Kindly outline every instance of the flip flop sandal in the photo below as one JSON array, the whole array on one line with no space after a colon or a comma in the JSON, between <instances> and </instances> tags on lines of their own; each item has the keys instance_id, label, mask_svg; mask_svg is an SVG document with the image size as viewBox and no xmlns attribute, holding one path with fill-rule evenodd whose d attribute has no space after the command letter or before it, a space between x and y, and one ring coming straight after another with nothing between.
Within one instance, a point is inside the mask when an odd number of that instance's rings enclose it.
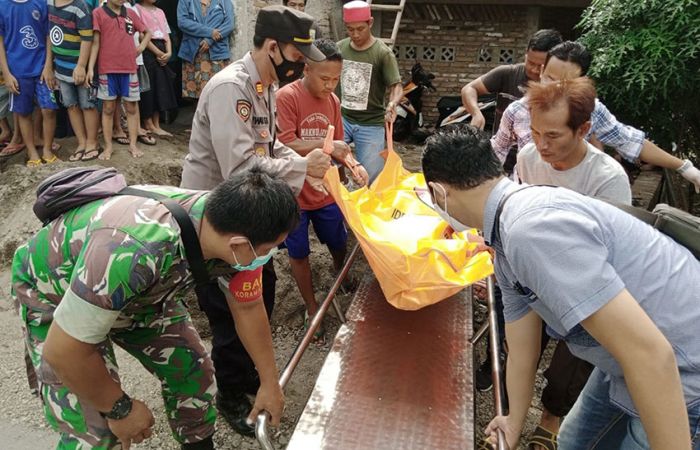
<instances>
[{"instance_id":1,"label":"flip flop sandal","mask_svg":"<svg viewBox=\"0 0 700 450\"><path fill-rule=\"evenodd\" d=\"M119 137L114 137L111 139L115 142L116 142L121 145L129 145L130 143L129 138L125 136L117 136Z\"/></svg>"},{"instance_id":2,"label":"flip flop sandal","mask_svg":"<svg viewBox=\"0 0 700 450\"><path fill-rule=\"evenodd\" d=\"M71 162L77 162L82 160L83 156L86 152L86 151L87 150L83 149L82 150L78 150L69 156L68 161Z\"/></svg>"},{"instance_id":3,"label":"flip flop sandal","mask_svg":"<svg viewBox=\"0 0 700 450\"><path fill-rule=\"evenodd\" d=\"M533 450L535 445L538 445L547 450L558 450L557 434L541 426L537 426L533 432L529 441L527 445L528 450Z\"/></svg>"},{"instance_id":4,"label":"flip flop sandal","mask_svg":"<svg viewBox=\"0 0 700 450\"><path fill-rule=\"evenodd\" d=\"M139 135L137 139L139 143L140 142L146 145L153 146L155 146L157 143L156 139L150 134L146 134L144 135Z\"/></svg>"},{"instance_id":5,"label":"flip flop sandal","mask_svg":"<svg viewBox=\"0 0 700 450\"><path fill-rule=\"evenodd\" d=\"M48 159L43 159L42 157L42 161L46 164L52 164L57 162L61 162L63 160L61 160L55 155L52 156L52 157Z\"/></svg>"},{"instance_id":6,"label":"flip flop sandal","mask_svg":"<svg viewBox=\"0 0 700 450\"><path fill-rule=\"evenodd\" d=\"M26 167L32 168L41 166L43 164L43 160L41 159L37 159L35 160L28 160L26 163Z\"/></svg>"},{"instance_id":7,"label":"flip flop sandal","mask_svg":"<svg viewBox=\"0 0 700 450\"><path fill-rule=\"evenodd\" d=\"M493 450L493 447L484 437L477 446L477 450Z\"/></svg>"},{"instance_id":8,"label":"flip flop sandal","mask_svg":"<svg viewBox=\"0 0 700 450\"><path fill-rule=\"evenodd\" d=\"M96 147L95 149L86 150L82 153L85 155L86 154L94 153L94 155L87 157L83 156L80 161L91 161L96 159L103 153L104 149L100 147Z\"/></svg>"},{"instance_id":9,"label":"flip flop sandal","mask_svg":"<svg viewBox=\"0 0 700 450\"><path fill-rule=\"evenodd\" d=\"M7 158L12 156L20 152L25 149L25 144L11 144L11 143L4 147L4 148L0 153L0 158Z\"/></svg>"}]
</instances>

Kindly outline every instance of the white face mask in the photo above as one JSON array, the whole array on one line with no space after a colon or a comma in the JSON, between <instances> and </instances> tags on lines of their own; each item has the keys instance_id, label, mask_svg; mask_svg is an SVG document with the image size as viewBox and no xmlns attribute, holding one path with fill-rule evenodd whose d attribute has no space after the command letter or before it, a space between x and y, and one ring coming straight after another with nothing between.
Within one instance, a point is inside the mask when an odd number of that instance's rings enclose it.
<instances>
[{"instance_id":1,"label":"white face mask","mask_svg":"<svg viewBox=\"0 0 700 450\"><path fill-rule=\"evenodd\" d=\"M443 196L443 202L445 206L445 210L441 208L436 201L433 204L435 210L441 218L449 224L454 231L459 232L465 231L470 228L450 216L447 210L447 197L445 188L441 185L436 183L432 183L434 192L438 186L442 192Z\"/></svg>"}]
</instances>

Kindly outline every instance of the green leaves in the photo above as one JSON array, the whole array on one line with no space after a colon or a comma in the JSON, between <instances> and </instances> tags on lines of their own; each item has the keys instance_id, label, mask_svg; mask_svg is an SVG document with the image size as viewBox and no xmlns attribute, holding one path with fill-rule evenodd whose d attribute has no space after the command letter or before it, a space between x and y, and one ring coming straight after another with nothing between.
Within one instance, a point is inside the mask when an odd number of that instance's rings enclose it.
<instances>
[{"instance_id":1,"label":"green leaves","mask_svg":"<svg viewBox=\"0 0 700 450\"><path fill-rule=\"evenodd\" d=\"M697 164L700 147L700 123L697 119L700 100L700 7L696 0L593 0L590 7L586 9L578 26L583 32L581 39L593 56L593 62L589 75L596 80L599 95L619 118L649 132L649 137L668 149L672 141L677 142L685 157L691 157Z\"/></svg>"}]
</instances>

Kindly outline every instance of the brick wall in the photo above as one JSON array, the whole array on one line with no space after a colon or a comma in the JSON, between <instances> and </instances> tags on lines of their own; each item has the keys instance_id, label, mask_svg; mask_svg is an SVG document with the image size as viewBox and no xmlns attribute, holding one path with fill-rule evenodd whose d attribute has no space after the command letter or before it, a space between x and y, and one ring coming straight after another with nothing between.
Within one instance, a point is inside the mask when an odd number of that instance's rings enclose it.
<instances>
[{"instance_id":1,"label":"brick wall","mask_svg":"<svg viewBox=\"0 0 700 450\"><path fill-rule=\"evenodd\" d=\"M434 4L414 4L408 3L404 14L394 50L396 54L404 83L408 80L410 69L416 60L436 77L433 83L438 92L425 94L423 112L426 125L433 126L437 118L436 103L441 96L459 95L461 88L470 81L500 64L522 61L529 36L538 28L539 8L522 6ZM394 22L394 14L384 13L381 18L383 35L389 35Z\"/></svg>"}]
</instances>

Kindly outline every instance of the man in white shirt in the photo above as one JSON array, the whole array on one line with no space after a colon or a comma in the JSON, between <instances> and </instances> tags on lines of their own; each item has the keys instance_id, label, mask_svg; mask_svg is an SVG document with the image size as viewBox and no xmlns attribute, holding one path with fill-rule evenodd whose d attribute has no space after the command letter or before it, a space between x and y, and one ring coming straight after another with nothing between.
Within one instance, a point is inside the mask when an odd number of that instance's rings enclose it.
<instances>
[{"instance_id":1,"label":"man in white shirt","mask_svg":"<svg viewBox=\"0 0 700 450\"><path fill-rule=\"evenodd\" d=\"M527 95L530 110L532 135L534 142L525 146L518 155L518 175L521 181L530 184L547 184L564 187L586 195L631 205L631 191L628 177L620 164L612 158L586 141L585 137L591 127L590 116L595 103L595 87L590 79L583 77L570 80L532 85Z\"/></svg>"}]
</instances>

